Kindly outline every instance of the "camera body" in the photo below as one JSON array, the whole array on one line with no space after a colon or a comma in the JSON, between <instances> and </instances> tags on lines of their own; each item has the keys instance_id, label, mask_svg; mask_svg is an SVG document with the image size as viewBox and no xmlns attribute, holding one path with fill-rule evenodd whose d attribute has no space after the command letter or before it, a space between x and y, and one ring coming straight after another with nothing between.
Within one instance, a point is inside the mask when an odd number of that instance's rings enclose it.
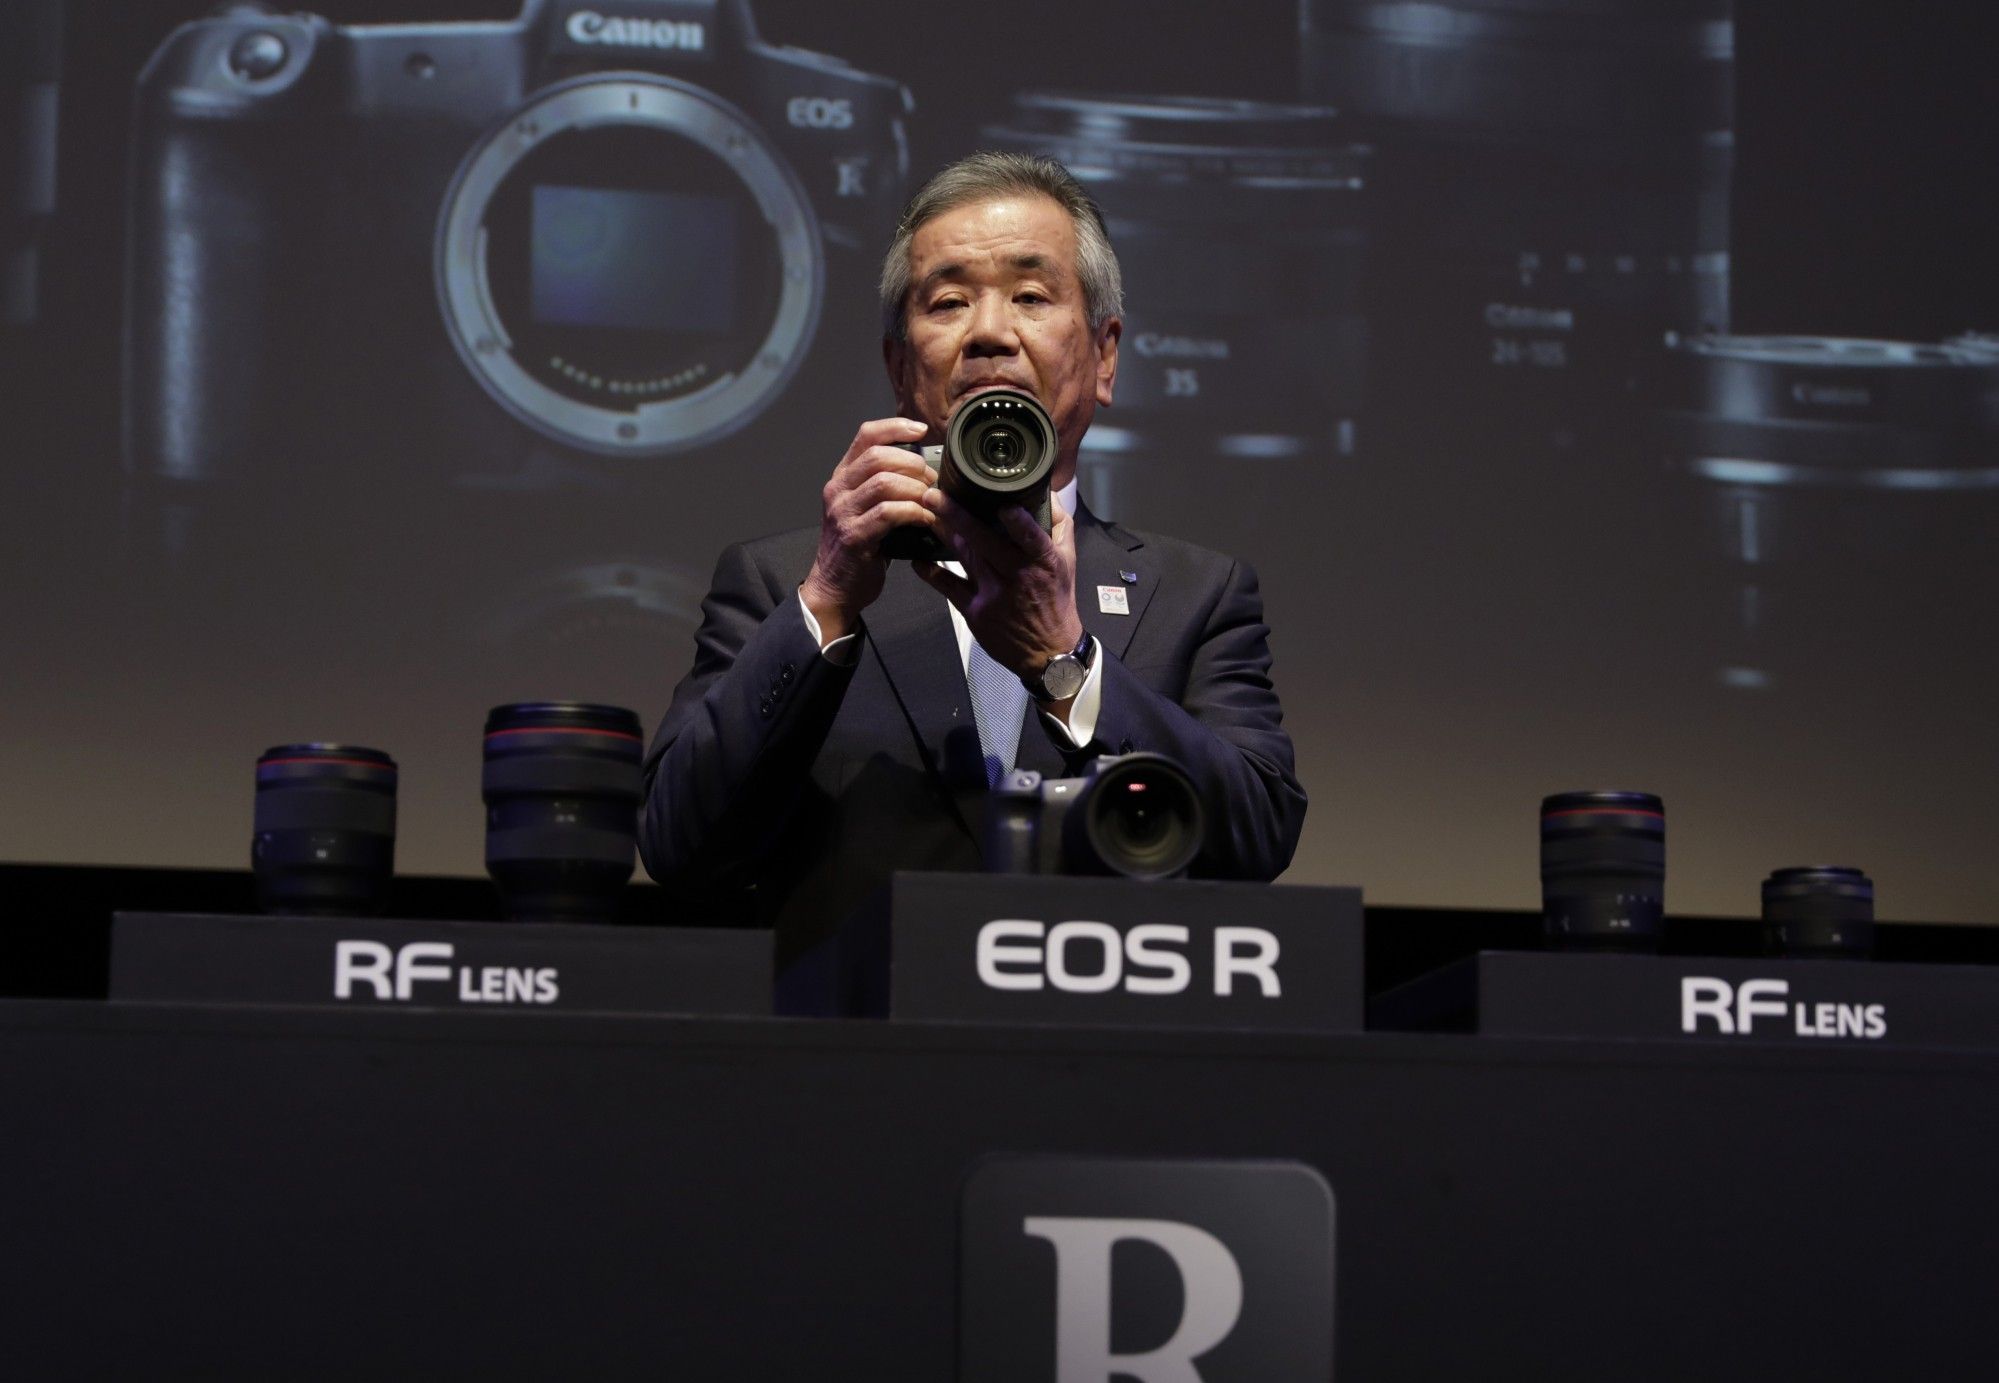
<instances>
[{"instance_id":1,"label":"camera body","mask_svg":"<svg viewBox=\"0 0 1999 1383\"><path fill-rule=\"evenodd\" d=\"M969 511L991 524L1003 506L1023 506L1045 532L1053 532L1051 481L1060 446L1051 416L1032 394L1012 388L995 388L976 394L959 405L948 420L943 444L915 448L938 473L938 488ZM881 546L886 558L942 562L955 560L953 553L930 531L913 526L891 531Z\"/></svg>"},{"instance_id":2,"label":"camera body","mask_svg":"<svg viewBox=\"0 0 1999 1383\"><path fill-rule=\"evenodd\" d=\"M129 470L171 480L243 479L299 486L475 479L526 488L673 473L661 460L709 448L767 413L814 354L822 320L871 322L872 253L905 191L907 90L833 58L763 43L743 0L528 0L514 21L353 26L241 8L176 29L139 77L131 184L126 450Z\"/></svg>"},{"instance_id":3,"label":"camera body","mask_svg":"<svg viewBox=\"0 0 1999 1383\"><path fill-rule=\"evenodd\" d=\"M1036 771L1015 769L1004 776L990 794L982 852L986 872L1024 874L1114 874L1136 879L1162 879L1184 874L1204 845L1207 815L1192 777L1174 760L1153 752L1096 757L1078 778L1046 779Z\"/></svg>"}]
</instances>

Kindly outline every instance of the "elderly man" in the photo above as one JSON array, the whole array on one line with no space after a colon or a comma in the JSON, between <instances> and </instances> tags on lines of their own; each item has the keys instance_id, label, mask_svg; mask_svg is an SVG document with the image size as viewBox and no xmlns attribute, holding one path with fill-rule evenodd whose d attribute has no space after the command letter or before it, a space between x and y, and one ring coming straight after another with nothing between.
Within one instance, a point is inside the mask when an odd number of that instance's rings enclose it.
<instances>
[{"instance_id":1,"label":"elderly man","mask_svg":"<svg viewBox=\"0 0 1999 1383\"><path fill-rule=\"evenodd\" d=\"M1187 767L1209 801L1211 828L1192 872L1209 878L1272 879L1290 862L1306 807L1274 688L1256 578L1247 565L1179 541L1124 529L1091 514L1076 501L1076 455L1097 407L1112 404L1121 327L1120 274L1097 208L1068 171L1049 159L988 152L959 161L934 177L907 207L882 272L884 353L899 416L862 423L824 488L820 526L729 547L719 558L693 663L648 752L641 846L648 870L697 910L776 927L780 968L828 934L896 870L976 870L982 797L1001 771L1016 766L1062 777L1096 755L1151 749ZM913 445L938 441L954 408L979 392L1004 385L1031 392L1051 414L1060 442L1052 533L1015 506L990 525L954 504ZM936 533L960 560L947 564L887 562L880 547L890 530L915 524Z\"/></svg>"}]
</instances>

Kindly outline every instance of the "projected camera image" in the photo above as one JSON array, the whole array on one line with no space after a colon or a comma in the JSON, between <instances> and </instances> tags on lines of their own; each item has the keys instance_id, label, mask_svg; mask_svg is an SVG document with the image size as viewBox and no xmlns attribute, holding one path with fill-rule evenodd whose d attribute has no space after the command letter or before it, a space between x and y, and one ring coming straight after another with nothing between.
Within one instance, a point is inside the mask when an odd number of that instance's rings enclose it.
<instances>
[{"instance_id":1,"label":"projected camera image","mask_svg":"<svg viewBox=\"0 0 1999 1383\"><path fill-rule=\"evenodd\" d=\"M770 413L803 377L828 391L879 371L874 361L819 349L821 320L866 320L876 247L906 190L905 90L832 58L762 43L744 0L717 5L711 23L663 15L635 40L594 13L531 1L515 22L351 26L242 9L176 29L140 76L132 164L126 459L139 476L337 490L478 481L529 489L670 479L667 458L703 457ZM777 467L792 449L767 447L759 464Z\"/></svg>"}]
</instances>

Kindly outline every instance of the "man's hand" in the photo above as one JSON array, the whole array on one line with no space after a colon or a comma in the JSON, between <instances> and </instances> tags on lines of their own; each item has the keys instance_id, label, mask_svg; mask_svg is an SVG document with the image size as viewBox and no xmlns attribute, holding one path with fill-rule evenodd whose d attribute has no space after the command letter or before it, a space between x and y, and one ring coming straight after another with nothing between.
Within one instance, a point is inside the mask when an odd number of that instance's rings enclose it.
<instances>
[{"instance_id":1,"label":"man's hand","mask_svg":"<svg viewBox=\"0 0 1999 1383\"><path fill-rule=\"evenodd\" d=\"M1073 651L1085 631L1075 606L1075 533L1073 519L1054 504L1054 531L1045 533L1024 509L1016 505L999 510L997 528L982 521L935 488L923 500L938 519L937 531L967 571L962 578L929 563L915 563L916 573L958 607L976 640L994 660L1020 675L1038 674L1054 657Z\"/></svg>"},{"instance_id":2,"label":"man's hand","mask_svg":"<svg viewBox=\"0 0 1999 1383\"><path fill-rule=\"evenodd\" d=\"M935 493L936 472L906 446L919 442L928 431L923 423L900 417L864 422L822 492L822 524L814 565L800 588L800 597L819 625L824 643L854 632L862 611L879 597L888 566L879 549L891 529L907 525L933 528L937 517L924 503L925 493Z\"/></svg>"}]
</instances>

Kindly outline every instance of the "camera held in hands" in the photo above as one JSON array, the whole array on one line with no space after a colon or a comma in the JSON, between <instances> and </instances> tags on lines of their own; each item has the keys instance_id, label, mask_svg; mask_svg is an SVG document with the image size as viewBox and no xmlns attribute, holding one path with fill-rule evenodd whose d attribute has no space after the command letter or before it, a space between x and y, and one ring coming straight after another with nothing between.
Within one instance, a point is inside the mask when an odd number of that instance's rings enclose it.
<instances>
[{"instance_id":1,"label":"camera held in hands","mask_svg":"<svg viewBox=\"0 0 1999 1383\"><path fill-rule=\"evenodd\" d=\"M1183 874L1201 849L1205 839L1206 815L1195 781L1178 763L1158 753L1141 752L1096 758L1078 779L1046 779L1032 770L1012 770L991 793L983 852L987 872L1041 874L1114 874L1136 879L1163 879Z\"/></svg>"},{"instance_id":2,"label":"camera held in hands","mask_svg":"<svg viewBox=\"0 0 1999 1383\"><path fill-rule=\"evenodd\" d=\"M923 456L939 473L938 487L959 504L991 524L1001 508L1021 505L1045 531L1052 531L1051 478L1059 447L1051 416L1031 394L1008 387L981 392L960 405L949 420L943 445L920 448ZM892 559L950 561L954 555L935 535L917 526L893 530L883 542L883 555Z\"/></svg>"}]
</instances>

